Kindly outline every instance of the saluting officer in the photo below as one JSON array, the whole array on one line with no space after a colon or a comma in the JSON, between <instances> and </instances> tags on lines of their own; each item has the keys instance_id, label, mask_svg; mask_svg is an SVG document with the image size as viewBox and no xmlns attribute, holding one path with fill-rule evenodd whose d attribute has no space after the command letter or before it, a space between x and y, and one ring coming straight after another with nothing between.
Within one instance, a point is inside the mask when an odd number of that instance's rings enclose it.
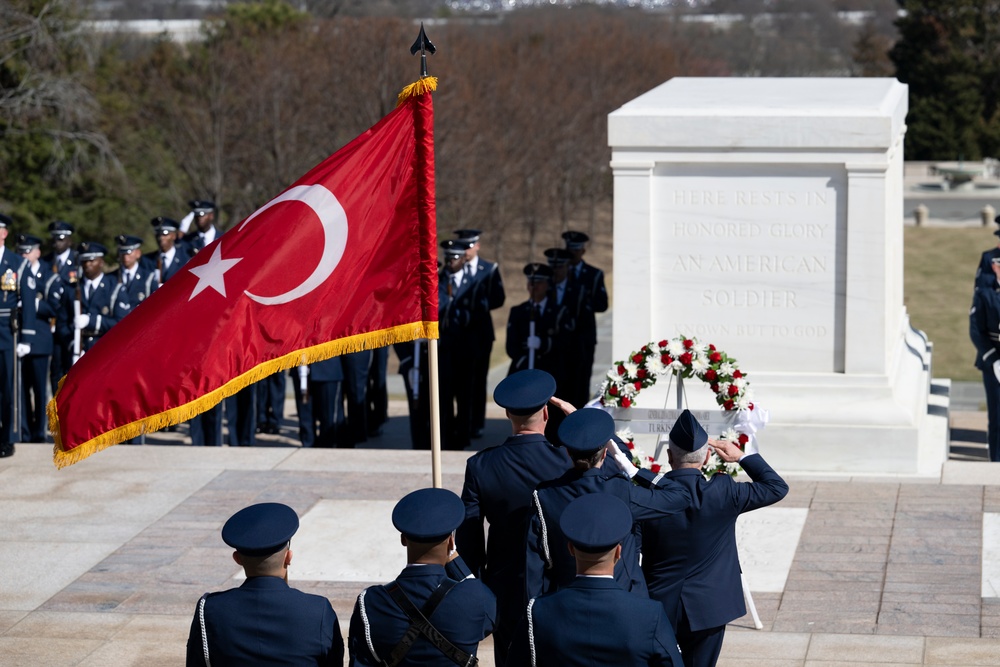
<instances>
[{"instance_id":1,"label":"saluting officer","mask_svg":"<svg viewBox=\"0 0 1000 667\"><path fill-rule=\"evenodd\" d=\"M17 238L16 251L24 260L24 271L30 272L35 288L36 323L35 334L28 353L21 359L23 393L21 439L31 442L46 442L46 422L47 386L49 375L49 366L54 347L54 334L57 319L64 316L60 311L63 297L63 285L59 274L52 271L51 266L40 261L41 238L21 233Z\"/></svg>"},{"instance_id":2,"label":"saluting officer","mask_svg":"<svg viewBox=\"0 0 1000 667\"><path fill-rule=\"evenodd\" d=\"M51 238L52 250L41 258L41 262L51 269L52 273L58 273L65 289L76 283L80 275L80 269L76 252L72 246L73 224L57 219L47 226ZM72 329L67 326L57 326L54 335L54 342L52 358L50 366L50 393L54 395L58 387L59 380L65 375L72 363L72 335L67 339L63 336Z\"/></svg>"},{"instance_id":3,"label":"saluting officer","mask_svg":"<svg viewBox=\"0 0 1000 667\"><path fill-rule=\"evenodd\" d=\"M605 312L608 308L608 296L604 281L603 271L583 261L589 237L585 233L577 231L567 231L562 234L566 248L571 255L568 271L568 280L581 291L581 305L577 320L577 335L580 340L580 357L571 367L571 395L565 397L579 409L589 401L592 392L591 377L597 340L596 313Z\"/></svg>"},{"instance_id":4,"label":"saluting officer","mask_svg":"<svg viewBox=\"0 0 1000 667\"><path fill-rule=\"evenodd\" d=\"M559 477L572 466L565 451L550 444L543 433L549 418L549 402L563 410L568 404L554 397L556 383L552 375L540 370L526 370L512 374L499 383L494 392L494 401L506 411L513 433L503 444L484 449L468 459L462 496L466 509L466 517L456 536L459 551L474 574L481 577L498 598L498 616L494 637L497 665L503 667L514 628L524 608L525 542L533 491L541 482ZM489 524L488 543L484 533L484 520Z\"/></svg>"},{"instance_id":5,"label":"saluting officer","mask_svg":"<svg viewBox=\"0 0 1000 667\"><path fill-rule=\"evenodd\" d=\"M726 625L746 613L735 533L736 522L740 514L776 503L788 493L788 484L757 454L745 454L733 443L723 440L709 440L705 430L688 410L684 410L670 431L668 457L672 469L665 476L690 490L692 505L684 512L645 522L642 533L643 569L651 598L661 602L675 630L686 667L714 667L721 651ZM752 482L736 482L728 475L718 474L706 481L701 471L713 451L725 462L738 462ZM646 478L635 476L642 483Z\"/></svg>"},{"instance_id":6,"label":"saluting officer","mask_svg":"<svg viewBox=\"0 0 1000 667\"><path fill-rule=\"evenodd\" d=\"M178 230L178 223L173 219L161 216L151 219L150 223L154 230L158 251L147 253L144 257L151 266L155 267L157 278L155 282L157 287L176 274L191 257L185 245L177 244Z\"/></svg>"},{"instance_id":7,"label":"saluting officer","mask_svg":"<svg viewBox=\"0 0 1000 667\"><path fill-rule=\"evenodd\" d=\"M531 599L519 624L507 666L512 667L528 667L556 665L563 667L586 667L597 665L681 667L682 660L672 628L663 608L656 601L640 598L622 589L614 580L615 563L622 557L622 543L632 528L632 516L627 505L614 495L603 493L591 493L573 500L561 515L559 525L575 561L576 576L566 586L551 594Z\"/></svg>"},{"instance_id":8,"label":"saluting officer","mask_svg":"<svg viewBox=\"0 0 1000 667\"><path fill-rule=\"evenodd\" d=\"M616 496L628 506L631 516L631 531L622 537L620 557L614 569L614 577L621 588L648 599L646 584L640 568L641 521L670 515L685 510L691 502L690 490L669 479L652 488L637 487L628 478L605 467L605 456L609 451L614 455L618 448L612 440L615 434L615 423L610 414L599 409L582 409L569 414L559 427L559 438L573 462L573 468L557 479L540 483L534 494L526 548L526 594L530 598L562 588L571 583L576 573L573 558L565 548L565 538L560 529L560 517L572 500L589 493L604 493Z\"/></svg>"},{"instance_id":9,"label":"saluting officer","mask_svg":"<svg viewBox=\"0 0 1000 667\"><path fill-rule=\"evenodd\" d=\"M351 666L418 665L445 667L475 664L479 642L492 632L496 615L496 599L492 592L476 578L472 577L455 549L454 531L462 523L465 513L464 505L457 495L447 489L427 488L407 494L396 505L392 514L392 524L401 534L401 542L407 552L407 564L395 581L386 585L367 588L358 597L351 619L348 643Z\"/></svg>"},{"instance_id":10,"label":"saluting officer","mask_svg":"<svg viewBox=\"0 0 1000 667\"><path fill-rule=\"evenodd\" d=\"M244 508L232 516L222 528L222 540L235 550L232 557L245 571L246 579L239 588L204 594L199 601L192 621L187 644L186 667L217 667L273 664L330 666L343 664L344 646L337 616L327 598L301 592L287 585L288 568L292 560L290 541L300 525L294 509L279 503L261 503Z\"/></svg>"},{"instance_id":11,"label":"saluting officer","mask_svg":"<svg viewBox=\"0 0 1000 667\"><path fill-rule=\"evenodd\" d=\"M80 330L81 340L81 354L91 349L101 337L130 312L131 306L127 292L119 282L106 275L104 271L105 264L104 259L107 249L104 245L91 241L78 244L77 251L83 274L83 279L77 282L72 294L68 293L63 300L63 306L67 313L66 321L71 322L75 328ZM78 299L80 303L80 314L74 316L73 302Z\"/></svg>"},{"instance_id":12,"label":"saluting officer","mask_svg":"<svg viewBox=\"0 0 1000 667\"><path fill-rule=\"evenodd\" d=\"M518 371L533 368L544 370L555 376L560 374L559 361L561 357L554 348L557 335L557 311L553 300L547 298L553 273L551 268L545 264L537 263L529 263L522 269L527 279L528 300L511 308L506 329L506 351L511 360L508 375Z\"/></svg>"},{"instance_id":13,"label":"saluting officer","mask_svg":"<svg viewBox=\"0 0 1000 667\"><path fill-rule=\"evenodd\" d=\"M454 232L459 242L466 245L463 271L472 284L473 300L470 328L473 348L472 354L468 360L472 386L471 417L472 438L482 437L485 422L485 410L487 398L487 378L489 371L489 363L495 338L494 324L490 312L504 305L505 293L501 274L496 263L479 258L481 231L476 229L461 229Z\"/></svg>"},{"instance_id":14,"label":"saluting officer","mask_svg":"<svg viewBox=\"0 0 1000 667\"><path fill-rule=\"evenodd\" d=\"M195 225L194 230L187 230L183 237L182 242L192 256L221 236L221 232L216 225L217 209L215 202L207 200L193 200L188 202Z\"/></svg>"},{"instance_id":15,"label":"saluting officer","mask_svg":"<svg viewBox=\"0 0 1000 667\"><path fill-rule=\"evenodd\" d=\"M471 280L464 274L465 252L467 244L450 239L441 242L444 256L444 267L439 276L439 317L440 329L439 358L440 400L443 449L462 450L469 446L471 439L472 407L472 394L473 390L471 364L476 349L471 332L472 313L474 306L474 297Z\"/></svg>"},{"instance_id":16,"label":"saluting officer","mask_svg":"<svg viewBox=\"0 0 1000 667\"><path fill-rule=\"evenodd\" d=\"M136 306L146 299L157 287L155 268L148 259L143 256L141 249L142 239L138 237L123 234L116 236L116 241L119 260L119 267L111 274L113 279L122 285L128 295L130 303Z\"/></svg>"},{"instance_id":17,"label":"saluting officer","mask_svg":"<svg viewBox=\"0 0 1000 667\"><path fill-rule=\"evenodd\" d=\"M571 253L563 248L548 248L544 253L553 272L548 298L552 300L556 312L557 336L555 350L561 357L556 367L560 370L556 376L558 392L568 400L573 394L578 374L572 369L579 364L585 347L581 338L579 322L583 308L583 293L580 286L569 280L569 263L572 257Z\"/></svg>"}]
</instances>

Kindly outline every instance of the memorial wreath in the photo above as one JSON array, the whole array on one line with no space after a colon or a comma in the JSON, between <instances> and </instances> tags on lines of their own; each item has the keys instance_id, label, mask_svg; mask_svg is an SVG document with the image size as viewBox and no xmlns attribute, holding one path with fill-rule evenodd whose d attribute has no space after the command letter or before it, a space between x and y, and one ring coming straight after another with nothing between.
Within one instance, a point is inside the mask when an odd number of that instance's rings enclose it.
<instances>
[{"instance_id":1,"label":"memorial wreath","mask_svg":"<svg viewBox=\"0 0 1000 667\"><path fill-rule=\"evenodd\" d=\"M629 356L627 360L616 362L608 372L601 388L601 404L608 407L631 408L635 403L635 398L645 388L654 385L658 378L669 373L685 379L696 378L708 384L723 411L735 411L748 414L754 411L750 388L745 373L738 368L735 359L710 344L705 344L692 337L680 336L671 340L663 340L658 343L651 342ZM627 429L617 434L630 448L635 465L657 472L664 466L637 448L631 431ZM719 471L735 476L739 471L739 464L726 464L714 452L702 471L708 478ZM735 428L729 428L718 437L736 443L742 451L750 440L750 435ZM740 423L753 433L767 420L741 418Z\"/></svg>"}]
</instances>

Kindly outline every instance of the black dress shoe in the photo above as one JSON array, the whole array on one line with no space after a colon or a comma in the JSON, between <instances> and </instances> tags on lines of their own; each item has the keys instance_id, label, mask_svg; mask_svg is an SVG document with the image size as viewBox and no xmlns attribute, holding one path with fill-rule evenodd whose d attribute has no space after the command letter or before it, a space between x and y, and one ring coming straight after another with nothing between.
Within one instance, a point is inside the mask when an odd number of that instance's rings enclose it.
<instances>
[{"instance_id":1,"label":"black dress shoe","mask_svg":"<svg viewBox=\"0 0 1000 667\"><path fill-rule=\"evenodd\" d=\"M13 456L15 449L13 443L4 443L0 445L0 458L3 458Z\"/></svg>"}]
</instances>

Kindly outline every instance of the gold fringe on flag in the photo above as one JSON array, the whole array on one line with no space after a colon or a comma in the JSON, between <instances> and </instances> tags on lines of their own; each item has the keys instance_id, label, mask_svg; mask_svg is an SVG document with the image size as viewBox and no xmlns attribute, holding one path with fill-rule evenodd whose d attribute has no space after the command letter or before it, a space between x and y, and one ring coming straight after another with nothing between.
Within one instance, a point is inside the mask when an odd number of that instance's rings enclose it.
<instances>
[{"instance_id":1,"label":"gold fringe on flag","mask_svg":"<svg viewBox=\"0 0 1000 667\"><path fill-rule=\"evenodd\" d=\"M422 338L439 338L438 321L422 321L343 338L293 352L261 364L231 380L217 389L187 404L135 421L102 434L69 450L63 450L55 397L47 404L47 412L51 431L55 440L53 460L57 468L63 468L76 463L97 452L124 441L186 421L210 408L249 385L273 374L297 366L321 361L332 357ZM59 390L66 378L60 379Z\"/></svg>"},{"instance_id":2,"label":"gold fringe on flag","mask_svg":"<svg viewBox=\"0 0 1000 667\"><path fill-rule=\"evenodd\" d=\"M406 86L399 94L397 100L397 107L401 105L412 97L426 93L436 91L438 83L438 77L426 76L413 83Z\"/></svg>"}]
</instances>

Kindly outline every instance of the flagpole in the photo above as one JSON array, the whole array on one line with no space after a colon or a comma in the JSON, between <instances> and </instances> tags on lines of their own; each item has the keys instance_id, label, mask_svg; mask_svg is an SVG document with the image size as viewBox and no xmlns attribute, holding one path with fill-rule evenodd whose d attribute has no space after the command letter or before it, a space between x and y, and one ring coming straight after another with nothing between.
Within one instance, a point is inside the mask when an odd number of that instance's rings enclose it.
<instances>
[{"instance_id":1,"label":"flagpole","mask_svg":"<svg viewBox=\"0 0 1000 667\"><path fill-rule=\"evenodd\" d=\"M440 401L438 365L438 339L432 338L428 340L430 409L431 442L432 460L432 479L434 488L442 488L441 457L441 434L440 411Z\"/></svg>"}]
</instances>

